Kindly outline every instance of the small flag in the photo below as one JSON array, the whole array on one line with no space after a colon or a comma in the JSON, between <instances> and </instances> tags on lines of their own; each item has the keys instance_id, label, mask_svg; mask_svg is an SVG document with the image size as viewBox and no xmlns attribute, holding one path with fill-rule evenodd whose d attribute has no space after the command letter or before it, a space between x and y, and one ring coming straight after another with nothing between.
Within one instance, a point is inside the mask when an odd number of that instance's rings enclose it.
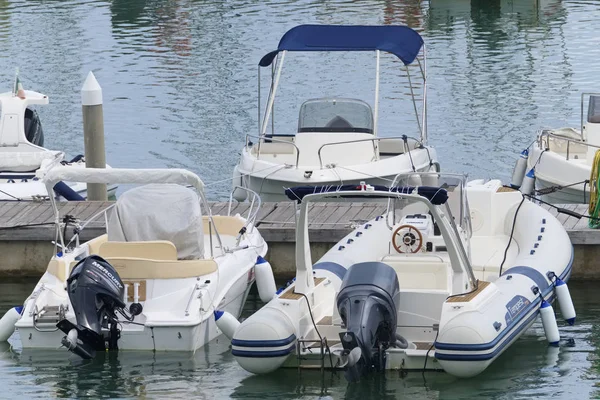
<instances>
[{"instance_id":1,"label":"small flag","mask_svg":"<svg viewBox=\"0 0 600 400\"><path fill-rule=\"evenodd\" d=\"M16 72L15 81L13 91L13 95L18 97L22 99L25 99L25 92L22 83L20 82L19 75L19 70L17 67Z\"/></svg>"}]
</instances>

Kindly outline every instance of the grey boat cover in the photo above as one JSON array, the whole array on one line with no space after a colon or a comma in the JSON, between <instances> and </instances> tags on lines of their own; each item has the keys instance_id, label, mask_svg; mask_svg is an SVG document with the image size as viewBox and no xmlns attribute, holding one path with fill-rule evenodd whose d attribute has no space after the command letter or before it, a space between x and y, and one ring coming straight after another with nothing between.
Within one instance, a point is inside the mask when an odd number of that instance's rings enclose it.
<instances>
[{"instance_id":1,"label":"grey boat cover","mask_svg":"<svg viewBox=\"0 0 600 400\"><path fill-rule=\"evenodd\" d=\"M204 257L203 223L198 194L191 189L175 184L150 184L128 190L119 197L110 215L107 228L108 241L142 241L165 240L172 242L177 250L178 259L200 259Z\"/></svg>"}]
</instances>

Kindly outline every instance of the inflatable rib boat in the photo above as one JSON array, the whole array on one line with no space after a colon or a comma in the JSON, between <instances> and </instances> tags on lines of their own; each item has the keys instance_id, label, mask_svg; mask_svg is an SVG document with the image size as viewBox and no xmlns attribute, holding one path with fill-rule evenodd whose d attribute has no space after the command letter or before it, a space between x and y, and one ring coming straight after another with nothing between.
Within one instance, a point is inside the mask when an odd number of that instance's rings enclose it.
<instances>
[{"instance_id":1,"label":"inflatable rib boat","mask_svg":"<svg viewBox=\"0 0 600 400\"><path fill-rule=\"evenodd\" d=\"M329 193L330 188L288 188L290 198L301 199L296 236L296 279L264 307L242 323L232 335L232 353L243 368L254 373L268 373L280 367L313 367L345 369L348 380L356 380L371 370L414 370L437 369L459 377L472 377L482 372L528 329L540 314L549 344L558 346L559 332L551 303L558 297L562 315L569 324L574 324L575 313L566 284L571 272L573 249L565 229L550 213L526 199L517 191L502 186L499 180L466 182L463 176L438 174L413 174L397 177L391 188L364 185L346 186ZM387 211L354 229L314 264L311 259L307 217L310 203L317 201L366 201L388 199ZM418 186L419 182L437 182L437 186Z\"/></svg>"}]
</instances>

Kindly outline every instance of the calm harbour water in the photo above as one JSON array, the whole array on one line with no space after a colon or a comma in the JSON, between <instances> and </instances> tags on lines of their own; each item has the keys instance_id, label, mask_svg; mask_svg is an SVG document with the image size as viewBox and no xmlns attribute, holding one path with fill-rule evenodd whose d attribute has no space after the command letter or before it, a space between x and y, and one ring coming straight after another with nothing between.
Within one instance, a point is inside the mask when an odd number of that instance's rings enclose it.
<instances>
[{"instance_id":1,"label":"calm harbour water","mask_svg":"<svg viewBox=\"0 0 600 400\"><path fill-rule=\"evenodd\" d=\"M518 151L530 143L539 127L578 125L580 92L599 90L598 78L600 1L535 0L325 1L242 1L138 0L86 1L0 0L0 89L9 90L16 66L26 87L49 95L51 105L39 108L49 149L64 149L70 157L83 152L79 90L88 71L93 70L104 90L107 158L110 165L125 167L183 167L196 172L208 183L209 197L221 198L229 191L231 173L247 134L257 132L256 91L257 62L262 55L275 47L284 31L300 23L354 24L407 24L423 34L428 52L430 143L437 148L444 171L466 172L472 177L508 179ZM20 353L18 337L0 349L0 398L97 397L121 398L144 397L181 398L349 398L354 399L405 398L589 398L600 397L600 302L595 283L572 282L571 289L579 316L576 327L561 327L563 338L574 338L574 345L548 350L539 322L486 372L475 379L459 380L440 373L412 373L404 378L392 373L347 386L342 374L284 371L265 377L251 376L237 366L223 340L193 355L125 352L116 357L84 362L59 351ZM276 112L276 127L282 132L294 130L300 101L325 95L351 95L369 100L373 97L374 65L372 55L292 55L288 59ZM397 65L388 57L383 60L381 131L385 135L400 135L415 126L404 80L398 80ZM0 283L0 312L23 302L35 283ZM258 306L250 302L247 313Z\"/></svg>"},{"instance_id":2,"label":"calm harbour water","mask_svg":"<svg viewBox=\"0 0 600 400\"><path fill-rule=\"evenodd\" d=\"M569 287L578 313L576 326L571 327L560 325L562 344L560 348L549 348L543 337L543 329L539 321L481 375L472 379L457 379L440 372L409 372L405 377L393 372L367 378L356 384L347 384L342 373L326 372L324 376L316 371L281 370L266 376L254 376L242 370L229 352L228 341L223 339L199 351L195 355L174 353L122 352L113 357L100 357L91 361L84 361L62 349L54 351L21 352L18 335L13 335L10 341L14 347L6 345L0 346L0 384L4 394L10 393L12 398L46 398L50 397L73 398L202 398L209 399L232 398L255 399L339 399L343 398L360 400L406 398L411 399L466 399L475 398L498 399L564 398L573 399L600 398L600 330L600 304L595 283L572 282ZM0 313L22 301L32 290L34 282L14 284L0 283ZM260 305L254 296L248 303L245 312L247 316Z\"/></svg>"}]
</instances>

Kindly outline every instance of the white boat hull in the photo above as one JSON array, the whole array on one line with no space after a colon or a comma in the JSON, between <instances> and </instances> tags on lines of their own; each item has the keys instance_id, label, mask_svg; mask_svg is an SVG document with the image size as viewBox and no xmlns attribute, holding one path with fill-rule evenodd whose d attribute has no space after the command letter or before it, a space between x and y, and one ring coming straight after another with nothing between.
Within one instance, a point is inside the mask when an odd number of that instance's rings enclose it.
<instances>
[{"instance_id":1,"label":"white boat hull","mask_svg":"<svg viewBox=\"0 0 600 400\"><path fill-rule=\"evenodd\" d=\"M535 186L536 190L541 190L553 187L560 187L560 189L540 196L542 200L552 203L561 204L587 204L589 201L589 195L590 191L589 184L581 183L590 178L591 168L586 159L575 159L571 157L568 161L566 156L557 152L547 151L542 152L537 145L533 145L530 152L527 169L529 170L535 167Z\"/></svg>"},{"instance_id":2,"label":"white boat hull","mask_svg":"<svg viewBox=\"0 0 600 400\"><path fill-rule=\"evenodd\" d=\"M46 188L42 181L29 179L20 180L16 179L6 179L0 173L0 201L29 201L39 199L44 199L48 198L48 193ZM71 182L65 182L69 187L81 197L87 198L87 186L85 183ZM109 198L115 198L118 185L107 185L107 194ZM65 201L66 199L60 195L56 194L55 198L60 201Z\"/></svg>"},{"instance_id":3,"label":"white boat hull","mask_svg":"<svg viewBox=\"0 0 600 400\"><path fill-rule=\"evenodd\" d=\"M170 326L140 326L128 324L124 324L119 341L119 350L162 351L195 351L222 334L217 327L212 312L205 312L198 323L192 325ZM50 349L57 348L65 334L57 329L50 332L41 332L32 327L22 327L17 328L23 349ZM253 282L244 277L237 281L229 295L236 296L222 309L239 318Z\"/></svg>"},{"instance_id":4,"label":"white boat hull","mask_svg":"<svg viewBox=\"0 0 600 400\"><path fill-rule=\"evenodd\" d=\"M240 176L240 180L234 183L258 193L263 201L273 202L289 200L285 194L285 189L297 186L335 186L365 182L372 185L384 185L389 186L398 174L412 172L414 165L416 172L423 172L434 171L438 168L435 164L437 157L435 149L431 148L411 150L411 156L403 154L383 159L366 164L339 166L335 168L321 168L317 166L306 166L290 167L258 159L244 148L237 170ZM312 171L308 177L306 171Z\"/></svg>"}]
</instances>

